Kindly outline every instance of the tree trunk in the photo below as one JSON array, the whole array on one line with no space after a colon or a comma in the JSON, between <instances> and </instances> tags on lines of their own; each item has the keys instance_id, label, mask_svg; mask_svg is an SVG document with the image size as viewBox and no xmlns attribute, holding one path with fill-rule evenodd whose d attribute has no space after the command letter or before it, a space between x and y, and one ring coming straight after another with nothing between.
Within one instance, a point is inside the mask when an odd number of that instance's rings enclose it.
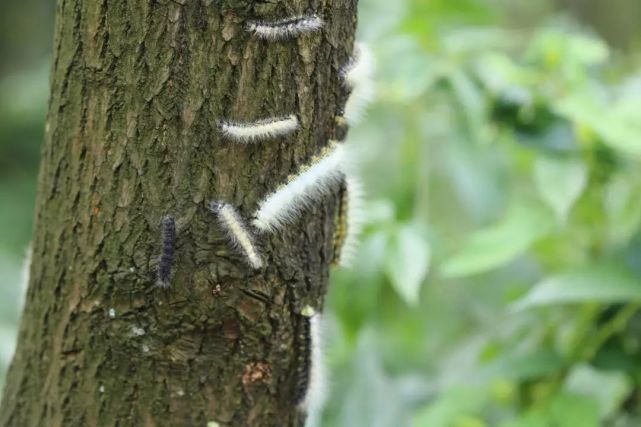
<instances>
[{"instance_id":1,"label":"tree trunk","mask_svg":"<svg viewBox=\"0 0 641 427\"><path fill-rule=\"evenodd\" d=\"M209 200L225 200L249 219L260 200L328 143L337 133L335 117L346 97L338 70L350 57L356 21L356 0L220 1L152 0L58 0L50 102L38 189L30 282L16 353L7 378L0 414L1 426L205 426L212 421L221 426L301 426L304 416L295 406L297 360L304 344L298 334L304 322L299 313L305 305L321 308L333 252L332 238L339 197L337 190L306 210L300 221L278 233L259 237L266 267L252 271L229 243L208 207ZM218 119L251 120L296 113L302 125L295 135L255 144L237 144L222 137L215 127ZM322 32L280 41L266 41L251 36L244 27L248 20L278 18L314 12L326 21ZM177 224L177 247L173 278L168 290L155 286L155 274L161 249L161 218L173 214Z\"/></svg>"}]
</instances>

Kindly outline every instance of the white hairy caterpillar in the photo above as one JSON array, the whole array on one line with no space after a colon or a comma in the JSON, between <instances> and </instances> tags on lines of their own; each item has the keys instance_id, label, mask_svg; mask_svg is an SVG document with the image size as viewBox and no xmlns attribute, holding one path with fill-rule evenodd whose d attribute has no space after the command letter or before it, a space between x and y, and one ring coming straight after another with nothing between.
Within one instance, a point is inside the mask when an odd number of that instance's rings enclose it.
<instances>
[{"instance_id":1,"label":"white hairy caterpillar","mask_svg":"<svg viewBox=\"0 0 641 427\"><path fill-rule=\"evenodd\" d=\"M318 198L321 194L328 190L330 186L338 181L342 175L342 171L345 160L345 150L342 144L331 140L329 145L322 151L320 155L312 159L311 163L301 168L298 175L290 177L287 183L261 201L254 216L253 225L261 231L275 231L285 224L294 220L307 205Z\"/></svg>"},{"instance_id":2,"label":"white hairy caterpillar","mask_svg":"<svg viewBox=\"0 0 641 427\"><path fill-rule=\"evenodd\" d=\"M299 123L296 115L293 114L286 117L264 119L252 122L236 122L222 121L218 123L219 128L224 135L229 138L239 142L250 142L274 138L292 133L298 129Z\"/></svg>"},{"instance_id":3,"label":"white hairy caterpillar","mask_svg":"<svg viewBox=\"0 0 641 427\"><path fill-rule=\"evenodd\" d=\"M315 14L292 17L280 20L270 21L252 21L247 24L247 30L262 39L277 40L295 37L301 34L320 30L324 24L323 20Z\"/></svg>"},{"instance_id":4,"label":"white hairy caterpillar","mask_svg":"<svg viewBox=\"0 0 641 427\"><path fill-rule=\"evenodd\" d=\"M343 228L336 231L340 234L339 239L342 243L339 249L339 255L337 264L347 269L351 266L356 253L364 222L364 193L362 184L358 178L354 175L346 175L345 182L345 190L344 199L342 203L344 211L340 213L345 216Z\"/></svg>"},{"instance_id":5,"label":"white hairy caterpillar","mask_svg":"<svg viewBox=\"0 0 641 427\"><path fill-rule=\"evenodd\" d=\"M347 64L341 69L341 75L344 83L348 88L353 89L361 82L372 78L374 67L374 62L372 52L366 44L358 41L354 46L354 52L353 56Z\"/></svg>"},{"instance_id":6,"label":"white hairy caterpillar","mask_svg":"<svg viewBox=\"0 0 641 427\"><path fill-rule=\"evenodd\" d=\"M307 420L306 425L311 426L318 420L326 399L327 391L327 383L326 372L323 360L322 345L322 316L310 307L306 307L302 314L308 318L308 327L305 331L307 335L305 338L307 351L306 382L306 387L298 404L299 409L307 413Z\"/></svg>"},{"instance_id":7,"label":"white hairy caterpillar","mask_svg":"<svg viewBox=\"0 0 641 427\"><path fill-rule=\"evenodd\" d=\"M259 254L255 244L253 235L249 232L244 222L234 207L226 203L214 201L210 203L210 208L213 213L217 215L218 220L220 224L226 231L230 240L239 250L243 252L246 257L248 264L255 269L259 269L263 267L263 262Z\"/></svg>"},{"instance_id":8,"label":"white hairy caterpillar","mask_svg":"<svg viewBox=\"0 0 641 427\"><path fill-rule=\"evenodd\" d=\"M373 99L375 95L375 88L373 80L374 64L373 56L369 48L363 43L356 43L354 51L354 56L346 66L341 71L342 78L344 83L351 91L344 108L344 117L350 125L357 123L364 115L365 110L367 106Z\"/></svg>"}]
</instances>

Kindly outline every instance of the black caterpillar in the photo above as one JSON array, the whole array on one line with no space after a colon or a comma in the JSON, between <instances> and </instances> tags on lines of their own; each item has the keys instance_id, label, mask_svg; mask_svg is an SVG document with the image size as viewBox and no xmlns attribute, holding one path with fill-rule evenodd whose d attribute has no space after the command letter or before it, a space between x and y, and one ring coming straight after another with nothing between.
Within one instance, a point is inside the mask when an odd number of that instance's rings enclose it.
<instances>
[{"instance_id":1,"label":"black caterpillar","mask_svg":"<svg viewBox=\"0 0 641 427\"><path fill-rule=\"evenodd\" d=\"M176 234L175 219L169 215L162 218L162 250L158 267L157 276L157 285L165 288L169 287L172 273L172 268L175 260Z\"/></svg>"}]
</instances>

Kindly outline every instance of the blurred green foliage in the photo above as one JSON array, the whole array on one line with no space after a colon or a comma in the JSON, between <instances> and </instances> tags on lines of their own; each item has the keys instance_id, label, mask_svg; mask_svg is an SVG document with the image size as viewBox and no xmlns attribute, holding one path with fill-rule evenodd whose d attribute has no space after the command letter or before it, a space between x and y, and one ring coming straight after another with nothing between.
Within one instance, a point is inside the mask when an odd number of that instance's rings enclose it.
<instances>
[{"instance_id":1,"label":"blurred green foliage","mask_svg":"<svg viewBox=\"0 0 641 427\"><path fill-rule=\"evenodd\" d=\"M552 13L546 5L519 4L533 12L515 26L515 3L471 1L409 1L362 1L360 35L373 45L378 62L378 100L365 123L352 131L349 140L362 159L364 175L369 195L368 224L355 270L336 272L329 299L334 314L328 351L334 377L332 399L323 425L347 426L484 427L545 427L640 426L639 388L641 377L641 238L641 74L634 54L622 54L565 16Z\"/></svg>"},{"instance_id":2,"label":"blurred green foliage","mask_svg":"<svg viewBox=\"0 0 641 427\"><path fill-rule=\"evenodd\" d=\"M331 399L322 425L358 427L576 427L641 425L641 135L641 74L637 55L613 48L545 1L505 0L361 0L360 38L372 45L377 61L377 100L365 122L350 132L350 143L360 157L368 196L367 227L353 271L335 270L328 302L327 358L331 368ZM37 48L29 48L30 56L0 70L0 221L7 225L0 240L0 299L0 366L4 372L12 351L20 302L20 259L29 240L38 156L46 106L47 68ZM21 56L11 42L0 45L4 57ZM11 34L9 21L0 34Z\"/></svg>"}]
</instances>

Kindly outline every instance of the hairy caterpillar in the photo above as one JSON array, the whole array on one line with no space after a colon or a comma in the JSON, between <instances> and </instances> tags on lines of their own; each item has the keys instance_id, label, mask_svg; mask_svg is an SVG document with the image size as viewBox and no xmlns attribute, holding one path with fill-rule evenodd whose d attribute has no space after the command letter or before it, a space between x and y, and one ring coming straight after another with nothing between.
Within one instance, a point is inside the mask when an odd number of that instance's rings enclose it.
<instances>
[{"instance_id":1,"label":"hairy caterpillar","mask_svg":"<svg viewBox=\"0 0 641 427\"><path fill-rule=\"evenodd\" d=\"M297 337L297 343L298 349L296 361L296 372L294 396L294 401L296 405L301 406L307 396L310 382L311 368L311 321L310 317L302 316Z\"/></svg>"},{"instance_id":2,"label":"hairy caterpillar","mask_svg":"<svg viewBox=\"0 0 641 427\"><path fill-rule=\"evenodd\" d=\"M259 269L263 267L263 262L259 254L255 244L253 235L249 232L244 222L234 207L229 204L217 201L213 201L210 205L211 210L217 217L220 224L225 230L229 238L237 249L243 252L249 265L255 269Z\"/></svg>"},{"instance_id":3,"label":"hairy caterpillar","mask_svg":"<svg viewBox=\"0 0 641 427\"><path fill-rule=\"evenodd\" d=\"M367 46L363 43L356 43L353 58L345 65L341 71L343 82L351 91L344 108L344 116L349 124L355 124L363 117L365 109L374 97L375 93L375 89L373 79L374 63L373 56Z\"/></svg>"},{"instance_id":4,"label":"hairy caterpillar","mask_svg":"<svg viewBox=\"0 0 641 427\"><path fill-rule=\"evenodd\" d=\"M176 233L175 221L173 217L169 216L164 216L162 220L161 231L162 249L157 272L157 285L165 288L169 287L172 273L172 269L175 257Z\"/></svg>"},{"instance_id":5,"label":"hairy caterpillar","mask_svg":"<svg viewBox=\"0 0 641 427\"><path fill-rule=\"evenodd\" d=\"M348 88L352 89L359 85L363 80L367 80L372 78L374 66L373 56L369 48L365 43L357 42L354 46L354 55L346 65L341 69L341 75L344 83Z\"/></svg>"},{"instance_id":6,"label":"hairy caterpillar","mask_svg":"<svg viewBox=\"0 0 641 427\"><path fill-rule=\"evenodd\" d=\"M340 202L334 239L335 257L333 263L342 267L350 267L357 250L359 237L361 233L364 220L364 193L362 184L356 176L350 175L346 175Z\"/></svg>"},{"instance_id":7,"label":"hairy caterpillar","mask_svg":"<svg viewBox=\"0 0 641 427\"><path fill-rule=\"evenodd\" d=\"M323 20L315 14L292 17L280 20L270 21L252 21L247 24L247 30L260 38L274 40L284 39L294 37L304 33L312 32L320 30L324 24Z\"/></svg>"},{"instance_id":8,"label":"hairy caterpillar","mask_svg":"<svg viewBox=\"0 0 641 427\"><path fill-rule=\"evenodd\" d=\"M342 173L343 164L345 160L345 154L343 145L331 140L329 145L307 165L301 168L299 174L288 178L288 182L260 202L259 207L254 216L253 225L259 230L272 232L296 218L302 209L324 192L333 184L337 182Z\"/></svg>"},{"instance_id":9,"label":"hairy caterpillar","mask_svg":"<svg viewBox=\"0 0 641 427\"><path fill-rule=\"evenodd\" d=\"M348 216L348 197L346 180L344 179L341 186L338 208L338 212L334 222L335 228L333 238L333 246L334 252L332 260L332 266L340 265L341 261L342 248L346 239L348 228L347 220Z\"/></svg>"},{"instance_id":10,"label":"hairy caterpillar","mask_svg":"<svg viewBox=\"0 0 641 427\"><path fill-rule=\"evenodd\" d=\"M326 397L326 376L323 362L322 351L322 316L309 306L302 311L303 321L299 337L301 344L298 360L296 392L296 403L300 409L307 412L309 418L315 418L321 410L324 404Z\"/></svg>"},{"instance_id":11,"label":"hairy caterpillar","mask_svg":"<svg viewBox=\"0 0 641 427\"><path fill-rule=\"evenodd\" d=\"M219 128L224 135L234 140L241 142L251 142L261 140L269 139L289 134L297 130L299 123L297 117L293 114L286 117L264 119L252 122L234 122L222 121L218 123Z\"/></svg>"}]
</instances>

